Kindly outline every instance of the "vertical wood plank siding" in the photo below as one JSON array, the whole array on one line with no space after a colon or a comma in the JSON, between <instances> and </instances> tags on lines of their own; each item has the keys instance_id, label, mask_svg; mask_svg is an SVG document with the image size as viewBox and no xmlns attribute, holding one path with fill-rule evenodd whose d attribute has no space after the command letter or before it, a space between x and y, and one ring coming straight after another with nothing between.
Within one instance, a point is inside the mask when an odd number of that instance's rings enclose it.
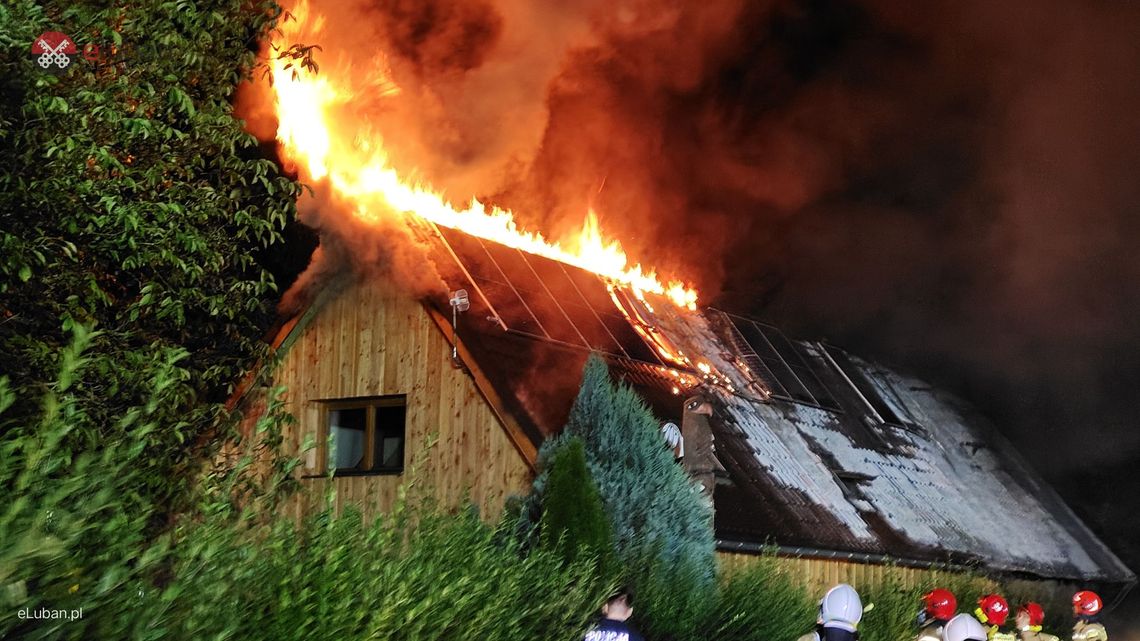
<instances>
[{"instance_id":1,"label":"vertical wood plank siding","mask_svg":"<svg viewBox=\"0 0 1140 641\"><path fill-rule=\"evenodd\" d=\"M293 342L273 376L273 385L286 386L286 405L298 421L286 432L286 445L298 453L308 434L315 438L321 415L320 400L403 394L407 396L405 472L399 475L303 479L304 493L290 508L295 517L320 507L330 490L335 490L337 508L354 503L370 516L393 506L400 484L415 476L415 488L451 507L467 501L478 504L487 518L497 517L507 496L526 492L532 474L469 376L451 365L449 344L419 302L377 283L363 283L347 287L327 301Z\"/></svg>"},{"instance_id":2,"label":"vertical wood plank siding","mask_svg":"<svg viewBox=\"0 0 1140 641\"><path fill-rule=\"evenodd\" d=\"M928 569L848 561L844 560L791 557L777 557L778 566L812 594L821 593L837 583L848 583L857 589L864 590L879 587L889 580L895 580L902 588L911 589L924 586L940 572ZM745 568L763 557L752 554L718 551L717 555L721 570L731 572ZM1039 589L1042 583L1032 582Z\"/></svg>"},{"instance_id":3,"label":"vertical wood plank siding","mask_svg":"<svg viewBox=\"0 0 1140 641\"><path fill-rule=\"evenodd\" d=\"M479 506L486 518L496 518L509 495L526 493L532 472L469 375L451 365L449 343L419 302L376 281L349 286L331 297L291 339L291 345L272 376L271 386L284 386L286 406L298 421L285 432L285 448L298 453L309 434L314 438L321 420L321 400L402 394L407 396L405 474L302 479L304 490L288 509L295 518L319 509L332 490L338 510L348 504L358 505L368 516L390 509L396 499L398 488L414 474L416 489L451 507L469 501ZM936 572L925 569L828 559L778 557L779 566L812 593L820 593L840 581L864 590L880 586L890 578L907 589L926 585ZM762 557L753 554L721 551L717 555L722 572L744 569ZM248 434L264 406L264 394L250 393L244 408L244 431ZM1023 588L1041 590L1041 583L1033 581ZM1060 592L1070 588L1057 584Z\"/></svg>"}]
</instances>

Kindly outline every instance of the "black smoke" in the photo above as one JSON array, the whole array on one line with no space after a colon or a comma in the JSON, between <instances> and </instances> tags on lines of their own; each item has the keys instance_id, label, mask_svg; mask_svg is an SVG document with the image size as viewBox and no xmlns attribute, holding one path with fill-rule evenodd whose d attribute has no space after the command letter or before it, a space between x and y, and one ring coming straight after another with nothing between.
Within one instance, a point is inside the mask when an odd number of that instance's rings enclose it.
<instances>
[{"instance_id":1,"label":"black smoke","mask_svg":"<svg viewBox=\"0 0 1140 641\"><path fill-rule=\"evenodd\" d=\"M601 23L602 41L570 52L547 97L549 117L539 150L525 175L501 191L501 202L540 215L547 228L571 219L588 199L603 213L603 224L638 255L696 278L707 302L766 318L803 337L822 337L955 390L986 411L1035 466L1134 564L1140 564L1132 515L1140 505L1135 492L1116 492L1140 465L1140 103L1140 5L1127 2L1065 0L1005 2L800 0L787 2L705 2L679 9L653 2L630 3L626 18Z\"/></svg>"},{"instance_id":2,"label":"black smoke","mask_svg":"<svg viewBox=\"0 0 1140 641\"><path fill-rule=\"evenodd\" d=\"M587 204L599 210L604 228L640 259L695 280L707 302L774 321L796 336L826 339L957 391L984 410L1045 476L1118 542L1138 539L1110 515L1134 512L1140 500L1107 491L1140 461L1140 146L1140 4L1123 0L761 0L570 2L539 6L518 0L493 0L459 11L462 2L373 0L353 15L367 17L407 97L388 106L393 153L461 200L474 194L511 208L549 235L579 225Z\"/></svg>"},{"instance_id":3,"label":"black smoke","mask_svg":"<svg viewBox=\"0 0 1140 641\"><path fill-rule=\"evenodd\" d=\"M1140 383L1140 258L1140 118L1140 6L1123 2L853 2L841 0L754 3L706 3L663 19L664 6L640 2L636 20L661 21L640 31L616 22L599 45L572 50L548 94L549 117L542 145L527 173L499 197L525 211L542 211L552 226L591 200L603 214L603 227L658 264L695 276L714 304L771 318L803 337L822 336L954 387L991 413L1045 473L1054 477L1095 464L1114 465L1140 453L1140 402L1132 392ZM710 20L708 6L732 18Z\"/></svg>"}]
</instances>

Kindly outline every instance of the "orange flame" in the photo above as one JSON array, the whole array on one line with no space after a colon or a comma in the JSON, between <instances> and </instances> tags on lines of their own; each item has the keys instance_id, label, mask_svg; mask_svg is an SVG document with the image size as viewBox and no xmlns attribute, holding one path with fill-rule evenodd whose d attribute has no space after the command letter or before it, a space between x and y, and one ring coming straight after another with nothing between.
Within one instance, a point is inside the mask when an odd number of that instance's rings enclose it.
<instances>
[{"instance_id":1,"label":"orange flame","mask_svg":"<svg viewBox=\"0 0 1140 641\"><path fill-rule=\"evenodd\" d=\"M372 100L400 93L381 54L367 82L354 81L351 73L340 73L324 60L321 73L300 73L288 58L274 57L270 62L278 120L278 136L286 155L300 166L307 180L327 180L336 193L354 206L354 215L366 224L391 211L417 216L433 223L591 271L607 279L630 287L640 297L643 291L666 296L679 306L695 309L697 292L678 281L661 282L654 270L631 264L619 241L605 241L596 214L591 208L578 235L561 243L551 241L539 233L520 229L509 211L474 200L458 208L429 186L409 179L392 166L379 135L355 135L349 132L367 129L368 123L355 122L350 126L335 127L334 113L360 95ZM300 0L272 41L276 51L292 42L320 39L325 18L311 11L307 0Z\"/></svg>"}]
</instances>

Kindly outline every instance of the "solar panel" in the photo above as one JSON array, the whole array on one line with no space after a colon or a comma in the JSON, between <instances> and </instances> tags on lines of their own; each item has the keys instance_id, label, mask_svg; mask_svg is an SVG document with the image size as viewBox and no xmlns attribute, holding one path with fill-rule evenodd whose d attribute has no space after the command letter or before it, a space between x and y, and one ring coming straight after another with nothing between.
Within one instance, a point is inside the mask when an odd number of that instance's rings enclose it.
<instances>
[{"instance_id":1,"label":"solar panel","mask_svg":"<svg viewBox=\"0 0 1140 641\"><path fill-rule=\"evenodd\" d=\"M482 301L492 316L507 330L586 349L656 364L662 363L618 310L603 279L588 271L449 229L440 226L439 232Z\"/></svg>"},{"instance_id":2,"label":"solar panel","mask_svg":"<svg viewBox=\"0 0 1140 641\"><path fill-rule=\"evenodd\" d=\"M835 364L861 395L884 423L903 426L917 426L917 422L908 412L905 404L888 386L885 391L892 397L890 403L886 397L884 391L874 384L861 369L855 365L844 351L837 348L827 347L827 353Z\"/></svg>"},{"instance_id":3,"label":"solar panel","mask_svg":"<svg viewBox=\"0 0 1140 641\"><path fill-rule=\"evenodd\" d=\"M777 328L745 318L726 314L737 334L735 342L750 349L741 349L749 368L768 385L774 396L834 410L841 408L832 393L815 372L812 365L815 361L801 344L791 341Z\"/></svg>"}]
</instances>

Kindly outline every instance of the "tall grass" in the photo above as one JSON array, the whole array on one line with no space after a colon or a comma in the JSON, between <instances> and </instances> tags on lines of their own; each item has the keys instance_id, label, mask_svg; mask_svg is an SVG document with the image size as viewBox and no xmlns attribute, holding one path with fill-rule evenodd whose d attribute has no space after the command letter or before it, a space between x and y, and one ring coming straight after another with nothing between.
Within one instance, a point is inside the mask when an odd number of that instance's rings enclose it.
<instances>
[{"instance_id":1,"label":"tall grass","mask_svg":"<svg viewBox=\"0 0 1140 641\"><path fill-rule=\"evenodd\" d=\"M177 636L188 638L283 639L573 639L581 635L603 587L595 581L592 563L566 565L559 556L541 551L523 555L517 545L480 521L473 511L452 515L436 511L416 514L414 519L378 519L367 523L351 508L339 516L323 511L296 527L281 521L268 536L252 536L217 528L194 528L180 553L177 588L196 598L178 599L166 618L179 623ZM218 614L240 594L240 604L234 616Z\"/></svg>"},{"instance_id":2,"label":"tall grass","mask_svg":"<svg viewBox=\"0 0 1140 641\"><path fill-rule=\"evenodd\" d=\"M11 499L0 505L0 639L229 639L278 641L319 639L464 640L579 639L606 588L596 576L592 557L571 564L550 550L525 551L503 529L485 524L472 510L453 514L426 503L413 508L407 501L384 518L365 522L358 512L325 510L299 523L274 515L271 500L259 501L242 481L243 465L230 475L204 478L199 508L155 538L152 507L136 491L140 456L145 456L148 433L163 428L151 419L169 381L165 374L156 377L150 397L131 409L98 451L72 451L65 446L67 433L89 421L69 389L83 365L84 335L61 358L60 380L46 393L41 421L36 426L5 423L3 412L14 400L7 381L0 377L0 485ZM83 613L75 620L20 617L45 610ZM180 353L170 353L170 373Z\"/></svg>"},{"instance_id":3,"label":"tall grass","mask_svg":"<svg viewBox=\"0 0 1140 641\"><path fill-rule=\"evenodd\" d=\"M787 568L773 555L763 555L744 567L731 570L722 576L719 603L714 621L709 625L712 638L745 641L766 641L777 640L791 641L812 628L816 619L818 596L810 595L804 586L789 574Z\"/></svg>"}]
</instances>

